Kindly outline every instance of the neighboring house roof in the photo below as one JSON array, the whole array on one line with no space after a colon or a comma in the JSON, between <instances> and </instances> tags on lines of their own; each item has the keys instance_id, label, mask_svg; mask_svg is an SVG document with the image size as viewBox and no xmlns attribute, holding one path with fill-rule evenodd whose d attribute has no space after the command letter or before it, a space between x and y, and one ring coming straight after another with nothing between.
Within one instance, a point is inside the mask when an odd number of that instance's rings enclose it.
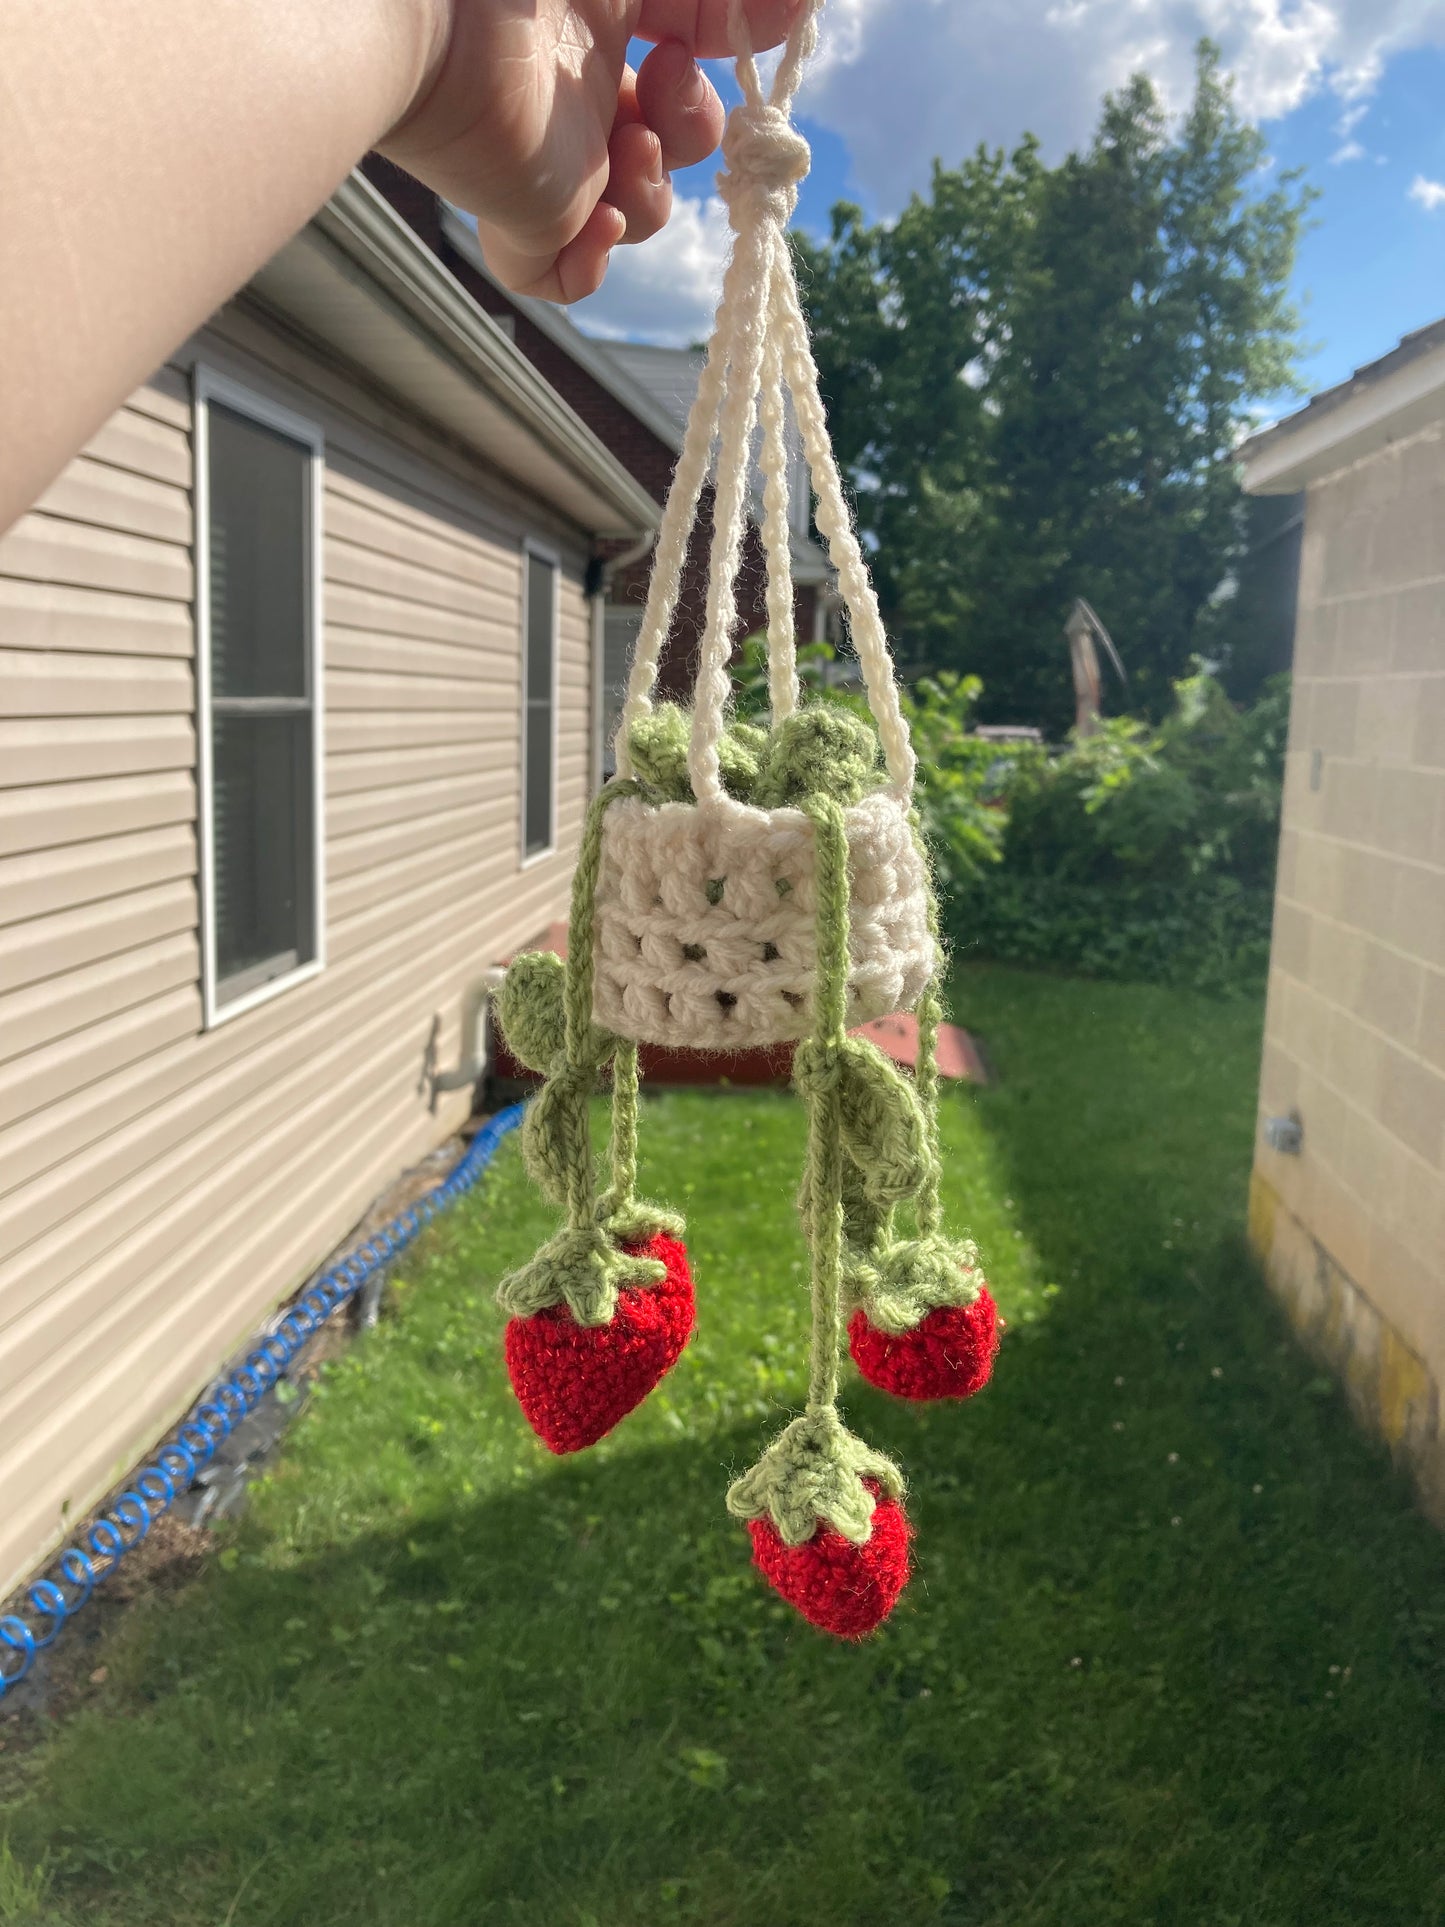
<instances>
[{"instance_id":1,"label":"neighboring house roof","mask_svg":"<svg viewBox=\"0 0 1445 1927\"><path fill-rule=\"evenodd\" d=\"M512 306L676 454L679 450L704 362L702 351L602 339L586 335L558 305L500 290ZM471 220L445 204L439 217L442 236L479 276L498 287L488 270ZM790 547L794 577L799 583L818 584L832 581L833 569L825 551L795 520ZM806 518L810 508L806 468L790 408L788 421L792 496ZM762 524L762 477L755 467L752 483L754 521Z\"/></svg>"},{"instance_id":2,"label":"neighboring house roof","mask_svg":"<svg viewBox=\"0 0 1445 1927\"><path fill-rule=\"evenodd\" d=\"M611 360L640 387L665 414L672 426L679 444L695 397L705 358L704 350L669 348L651 344L609 339L602 345Z\"/></svg>"},{"instance_id":3,"label":"neighboring house roof","mask_svg":"<svg viewBox=\"0 0 1445 1927\"><path fill-rule=\"evenodd\" d=\"M1347 380L1313 397L1302 409L1246 441L1239 450L1247 493L1266 495L1292 494L1445 416L1445 319L1405 336L1392 352L1356 370Z\"/></svg>"},{"instance_id":4,"label":"neighboring house roof","mask_svg":"<svg viewBox=\"0 0 1445 1927\"><path fill-rule=\"evenodd\" d=\"M440 432L552 503L595 537L627 538L655 528L659 518L656 501L362 174L354 171L320 211L247 285L254 296L399 396Z\"/></svg>"},{"instance_id":5,"label":"neighboring house roof","mask_svg":"<svg viewBox=\"0 0 1445 1927\"><path fill-rule=\"evenodd\" d=\"M507 301L637 416L657 437L676 452L681 447L681 436L672 413L659 405L646 388L632 380L610 351L613 346L583 334L561 306L501 289L486 266L473 222L450 206L443 203L440 215L441 232L449 244L481 275L505 294Z\"/></svg>"},{"instance_id":6,"label":"neighboring house roof","mask_svg":"<svg viewBox=\"0 0 1445 1927\"><path fill-rule=\"evenodd\" d=\"M702 350L674 348L652 344L607 340L596 344L670 415L680 441L694 402L705 361ZM811 495L809 475L790 395L785 402L785 435L788 451L792 564L795 577L804 582L828 581L833 572L825 550L811 537ZM750 482L754 519L761 523L764 479L755 454Z\"/></svg>"}]
</instances>

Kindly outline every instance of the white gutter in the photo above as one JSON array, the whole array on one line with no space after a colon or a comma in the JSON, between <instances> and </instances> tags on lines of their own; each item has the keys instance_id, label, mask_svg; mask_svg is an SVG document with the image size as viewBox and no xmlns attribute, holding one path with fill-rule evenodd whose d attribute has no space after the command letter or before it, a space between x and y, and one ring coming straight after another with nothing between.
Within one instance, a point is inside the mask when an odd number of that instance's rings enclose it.
<instances>
[{"instance_id":1,"label":"white gutter","mask_svg":"<svg viewBox=\"0 0 1445 1927\"><path fill-rule=\"evenodd\" d=\"M519 312L675 454L681 450L684 426L607 351L606 344L586 335L561 307L502 289L488 269L472 223L444 202L439 213L443 238ZM794 529L790 543L793 574L798 584L824 586L832 584L836 574L824 550L808 536ZM761 491L754 485L752 514L759 528L763 523L764 507Z\"/></svg>"},{"instance_id":2,"label":"white gutter","mask_svg":"<svg viewBox=\"0 0 1445 1927\"><path fill-rule=\"evenodd\" d=\"M444 237L477 273L496 286L509 302L618 401L674 453L680 452L683 432L672 416L601 347L573 323L563 308L501 288L487 268L473 225L448 204L442 203L439 220Z\"/></svg>"},{"instance_id":3,"label":"white gutter","mask_svg":"<svg viewBox=\"0 0 1445 1927\"><path fill-rule=\"evenodd\" d=\"M625 540L657 527L660 511L652 497L565 402L365 178L353 171L316 217L249 282L247 291L341 354L471 454L550 501L593 536Z\"/></svg>"},{"instance_id":4,"label":"white gutter","mask_svg":"<svg viewBox=\"0 0 1445 1927\"><path fill-rule=\"evenodd\" d=\"M1246 493L1261 495L1292 494L1354 465L1362 458L1414 434L1445 417L1445 340L1402 355L1400 351L1365 369L1335 391L1316 399L1300 412L1247 441L1239 451Z\"/></svg>"}]
</instances>

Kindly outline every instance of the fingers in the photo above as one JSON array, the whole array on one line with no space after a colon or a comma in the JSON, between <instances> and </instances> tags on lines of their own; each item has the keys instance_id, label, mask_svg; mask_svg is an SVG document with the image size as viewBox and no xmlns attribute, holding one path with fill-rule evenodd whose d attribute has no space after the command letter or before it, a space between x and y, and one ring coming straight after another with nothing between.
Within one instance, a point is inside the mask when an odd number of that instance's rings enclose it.
<instances>
[{"instance_id":1,"label":"fingers","mask_svg":"<svg viewBox=\"0 0 1445 1927\"><path fill-rule=\"evenodd\" d=\"M722 138L725 116L721 99L685 47L675 40L658 44L642 63L633 91L637 115L660 139L664 166L669 170L694 165L716 150Z\"/></svg>"},{"instance_id":2,"label":"fingers","mask_svg":"<svg viewBox=\"0 0 1445 1927\"><path fill-rule=\"evenodd\" d=\"M678 40L697 58L726 58L732 51L728 32L729 0L643 0L635 32L642 38L655 41ZM744 12L755 50L760 53L783 42L802 8L803 0L746 0Z\"/></svg>"},{"instance_id":3,"label":"fingers","mask_svg":"<svg viewBox=\"0 0 1445 1927\"><path fill-rule=\"evenodd\" d=\"M478 237L489 271L510 291L564 304L580 301L600 288L612 248L622 240L626 229L625 216L606 201L599 203L576 237L555 254L529 255L514 247L507 229L479 219Z\"/></svg>"},{"instance_id":4,"label":"fingers","mask_svg":"<svg viewBox=\"0 0 1445 1927\"><path fill-rule=\"evenodd\" d=\"M625 222L625 238L629 243L648 239L665 225L672 208L672 187L664 166L662 145L655 131L637 121L616 127L609 145L610 173L604 200L621 214Z\"/></svg>"}]
</instances>

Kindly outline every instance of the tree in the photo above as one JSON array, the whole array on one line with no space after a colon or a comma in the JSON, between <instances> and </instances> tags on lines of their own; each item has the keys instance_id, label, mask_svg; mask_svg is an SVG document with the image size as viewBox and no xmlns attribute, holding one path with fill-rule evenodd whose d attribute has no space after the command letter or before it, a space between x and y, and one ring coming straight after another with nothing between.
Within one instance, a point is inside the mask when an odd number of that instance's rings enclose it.
<instances>
[{"instance_id":1,"label":"tree","mask_svg":"<svg viewBox=\"0 0 1445 1927\"><path fill-rule=\"evenodd\" d=\"M1286 289L1310 194L1293 174L1267 184L1264 137L1239 117L1215 47L1201 42L1191 110L1172 130L1150 83L1141 76L1106 101L1090 147L1049 168L1031 137L1010 154L982 149L952 170L935 163L929 196L916 196L894 223L869 225L855 206L837 206L826 241L795 240L834 431L875 559L881 597L904 663L914 670L954 669L982 677L984 718L1068 725L1072 695L1061 627L1074 596L1087 596L1113 632L1130 671L1132 703L1161 714L1197 643L1201 616L1230 570L1240 535L1234 451L1254 400L1292 386L1299 328Z\"/></svg>"}]
</instances>

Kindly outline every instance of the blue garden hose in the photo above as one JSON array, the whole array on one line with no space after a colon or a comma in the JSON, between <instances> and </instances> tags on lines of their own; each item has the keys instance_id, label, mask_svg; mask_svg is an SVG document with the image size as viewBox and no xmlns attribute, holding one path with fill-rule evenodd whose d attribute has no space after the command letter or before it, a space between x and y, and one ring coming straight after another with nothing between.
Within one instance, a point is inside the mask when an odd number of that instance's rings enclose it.
<instances>
[{"instance_id":1,"label":"blue garden hose","mask_svg":"<svg viewBox=\"0 0 1445 1927\"><path fill-rule=\"evenodd\" d=\"M0 1615L0 1698L31 1671L37 1652L53 1644L63 1628L116 1569L127 1552L144 1540L153 1521L183 1495L226 1437L271 1388L304 1345L374 1276L411 1245L427 1225L471 1189L488 1167L499 1145L522 1121L524 1106L518 1102L497 1113L481 1130L441 1185L389 1222L313 1282L277 1320L262 1341L228 1377L216 1383L111 1508L53 1562L54 1577L38 1577L25 1590L34 1623L17 1615Z\"/></svg>"}]
</instances>

